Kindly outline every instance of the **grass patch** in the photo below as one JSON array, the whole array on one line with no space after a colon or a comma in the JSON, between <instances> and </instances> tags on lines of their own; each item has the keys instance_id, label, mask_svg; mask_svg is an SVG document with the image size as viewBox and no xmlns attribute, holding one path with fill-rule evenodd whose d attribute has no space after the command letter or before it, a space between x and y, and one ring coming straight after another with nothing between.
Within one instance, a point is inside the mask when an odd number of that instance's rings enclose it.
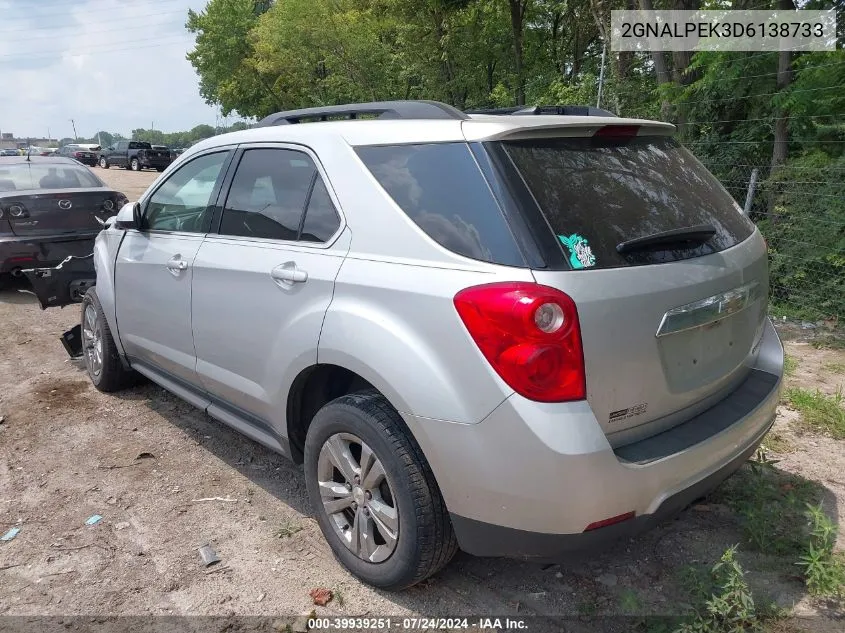
<instances>
[{"instance_id":1,"label":"grass patch","mask_svg":"<svg viewBox=\"0 0 845 633\"><path fill-rule=\"evenodd\" d=\"M776 431L770 431L765 437L762 444L762 448L767 452L771 452L781 454L785 454L791 452L793 448L788 439L778 432Z\"/></svg>"},{"instance_id":2,"label":"grass patch","mask_svg":"<svg viewBox=\"0 0 845 633\"><path fill-rule=\"evenodd\" d=\"M286 520L275 533L276 538L286 538L290 537L294 535L303 529L302 526L293 520Z\"/></svg>"},{"instance_id":3,"label":"grass patch","mask_svg":"<svg viewBox=\"0 0 845 633\"><path fill-rule=\"evenodd\" d=\"M621 593L619 597L619 606L622 612L626 614L636 614L642 611L643 607L643 604L637 592L630 588L625 588Z\"/></svg>"},{"instance_id":4,"label":"grass patch","mask_svg":"<svg viewBox=\"0 0 845 633\"><path fill-rule=\"evenodd\" d=\"M827 363L823 365L822 369L825 371L837 374L845 374L845 363L838 363L834 362L832 363Z\"/></svg>"},{"instance_id":5,"label":"grass patch","mask_svg":"<svg viewBox=\"0 0 845 633\"><path fill-rule=\"evenodd\" d=\"M791 388L786 391L786 398L790 405L801 413L803 421L811 429L828 433L836 439L845 439L845 406L841 389L833 397L816 390L815 392L799 388Z\"/></svg>"},{"instance_id":6,"label":"grass patch","mask_svg":"<svg viewBox=\"0 0 845 633\"><path fill-rule=\"evenodd\" d=\"M777 470L774 466L778 460L771 460L759 451L757 459L746 464L711 495L713 501L725 504L737 515L744 540L751 548L766 554L798 556L805 546L805 535L795 527L805 523L805 511L808 504L816 504L821 500L823 488L817 483L792 474Z\"/></svg>"},{"instance_id":7,"label":"grass patch","mask_svg":"<svg viewBox=\"0 0 845 633\"><path fill-rule=\"evenodd\" d=\"M845 337L830 335L822 335L815 338L810 342L813 347L817 349L831 349L840 350L845 349Z\"/></svg>"},{"instance_id":8,"label":"grass patch","mask_svg":"<svg viewBox=\"0 0 845 633\"><path fill-rule=\"evenodd\" d=\"M785 353L784 358L784 372L787 377L794 375L799 363L795 357Z\"/></svg>"}]
</instances>

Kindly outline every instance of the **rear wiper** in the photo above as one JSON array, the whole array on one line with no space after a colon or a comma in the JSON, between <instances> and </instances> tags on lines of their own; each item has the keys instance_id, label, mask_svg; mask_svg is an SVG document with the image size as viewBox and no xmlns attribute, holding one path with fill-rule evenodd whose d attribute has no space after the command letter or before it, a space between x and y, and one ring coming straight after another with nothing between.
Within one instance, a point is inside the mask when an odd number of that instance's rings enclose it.
<instances>
[{"instance_id":1,"label":"rear wiper","mask_svg":"<svg viewBox=\"0 0 845 633\"><path fill-rule=\"evenodd\" d=\"M669 230L625 241L618 244L616 248L618 253L623 254L645 250L658 250L662 247L689 248L703 244L718 232L712 225L703 224L682 228Z\"/></svg>"}]
</instances>

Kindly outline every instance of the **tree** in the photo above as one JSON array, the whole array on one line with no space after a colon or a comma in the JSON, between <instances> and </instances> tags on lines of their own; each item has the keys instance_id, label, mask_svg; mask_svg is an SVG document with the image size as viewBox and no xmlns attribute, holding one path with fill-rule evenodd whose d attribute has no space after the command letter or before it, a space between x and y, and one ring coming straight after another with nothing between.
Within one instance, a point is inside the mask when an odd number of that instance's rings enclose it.
<instances>
[{"instance_id":1,"label":"tree","mask_svg":"<svg viewBox=\"0 0 845 633\"><path fill-rule=\"evenodd\" d=\"M267 10L268 2L257 3L253 0L210 0L205 9L199 13L189 9L186 29L196 35L196 46L187 56L200 78L200 93L208 104L219 104L224 115L236 111L247 116L261 116L281 108L282 104L272 88L273 79L261 71L251 60L254 51L251 33L263 11Z\"/></svg>"}]
</instances>

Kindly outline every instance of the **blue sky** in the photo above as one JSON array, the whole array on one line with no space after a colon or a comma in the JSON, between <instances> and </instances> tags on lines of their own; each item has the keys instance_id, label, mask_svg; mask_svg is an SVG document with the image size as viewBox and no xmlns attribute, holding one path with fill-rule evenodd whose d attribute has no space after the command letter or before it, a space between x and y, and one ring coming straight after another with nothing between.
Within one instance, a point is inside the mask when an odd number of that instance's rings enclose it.
<instances>
[{"instance_id":1,"label":"blue sky","mask_svg":"<svg viewBox=\"0 0 845 633\"><path fill-rule=\"evenodd\" d=\"M201 10L207 0L0 0L0 75L3 79L0 100L0 131L23 136L47 136L48 128L53 138L73 136L72 119L80 136L92 136L98 129L127 134L134 128L148 128L154 122L156 128L168 132L188 129L200 123L215 124L217 110L204 103L198 92L198 78L184 55L193 47L193 38L184 27L188 9Z\"/></svg>"}]
</instances>

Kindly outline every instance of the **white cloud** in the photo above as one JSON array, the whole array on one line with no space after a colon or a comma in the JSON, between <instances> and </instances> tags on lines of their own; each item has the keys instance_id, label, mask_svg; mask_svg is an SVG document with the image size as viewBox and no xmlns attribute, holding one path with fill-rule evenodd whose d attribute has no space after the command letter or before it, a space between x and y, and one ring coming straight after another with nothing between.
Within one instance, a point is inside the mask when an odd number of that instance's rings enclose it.
<instances>
[{"instance_id":1,"label":"white cloud","mask_svg":"<svg viewBox=\"0 0 845 633\"><path fill-rule=\"evenodd\" d=\"M202 10L206 0L138 0L132 3L116 0L0 0L0 71L4 87L0 101L0 131L23 136L46 136L48 128L53 138L73 136L72 119L80 136L90 136L99 130L128 134L134 128L148 128L154 121L156 129L167 131L185 130L201 123L215 124L216 110L204 103L198 92L198 78L185 56L193 46L193 36L184 29L188 9Z\"/></svg>"}]
</instances>

